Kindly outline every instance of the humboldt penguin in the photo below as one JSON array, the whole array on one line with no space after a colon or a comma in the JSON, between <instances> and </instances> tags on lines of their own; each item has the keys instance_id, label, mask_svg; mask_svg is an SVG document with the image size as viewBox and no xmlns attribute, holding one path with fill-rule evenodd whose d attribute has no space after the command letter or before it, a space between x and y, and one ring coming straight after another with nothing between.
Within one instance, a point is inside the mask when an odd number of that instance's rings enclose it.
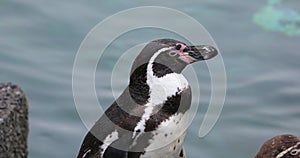
<instances>
[{"instance_id":1,"label":"humboldt penguin","mask_svg":"<svg viewBox=\"0 0 300 158\"><path fill-rule=\"evenodd\" d=\"M159 39L150 42L144 47L133 63L131 71L129 84L123 92L112 104L105 112L90 130L85 137L77 158L184 158L185 156L183 145L185 134L185 130L188 125L188 112L191 102L191 89L186 79L181 73L186 66L192 63L213 58L218 54L217 49L209 45L188 45L182 42L171 39Z\"/></svg>"}]
</instances>

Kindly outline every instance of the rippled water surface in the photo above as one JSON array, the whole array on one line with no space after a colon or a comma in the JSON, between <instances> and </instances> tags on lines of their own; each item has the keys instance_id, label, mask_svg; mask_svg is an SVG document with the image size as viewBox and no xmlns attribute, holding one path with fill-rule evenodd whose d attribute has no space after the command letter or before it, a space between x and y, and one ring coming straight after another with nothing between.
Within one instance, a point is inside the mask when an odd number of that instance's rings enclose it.
<instances>
[{"instance_id":1,"label":"rippled water surface","mask_svg":"<svg viewBox=\"0 0 300 158\"><path fill-rule=\"evenodd\" d=\"M79 149L82 140L87 131L77 113L72 94L72 69L75 56L81 42L89 31L98 23L107 17L122 10L145 5L163 6L173 8L188 14L204 25L214 38L221 52L227 70L227 95L223 111L218 122L211 132L204 138L198 138L198 131L210 99L210 77L205 63L198 63L193 66L196 70L200 81L201 91L200 107L192 124L188 130L188 134L185 144L188 157L193 158L199 157L212 158L220 157L231 158L252 158L266 139L279 134L288 133L300 136L299 122L300 118L300 45L300 37L296 35L288 35L283 31L263 28L253 21L253 16L261 11L268 3L262 0L245 1L231 0L212 0L201 1L191 0L187 2L179 1L152 1L142 2L137 0L129 1L71 1L65 0L57 1L31 0L25 1L12 0L0 2L0 82L15 82L23 88L28 98L30 106L29 158L60 158L75 157ZM114 100L110 87L110 73L120 54L135 45L155 38L166 37L176 37L172 34L164 31L158 33L154 30L141 30L137 33L132 32L125 35L116 40L106 51L105 58L98 66L96 76L96 87L100 102L106 108ZM299 3L295 5L285 4L281 7L277 4L277 8L286 8L300 13ZM128 78L119 78L119 83L126 83ZM161 21L165 20L163 16L153 12ZM299 29L298 23L294 26ZM296 4L296 0L290 3Z\"/></svg>"}]
</instances>

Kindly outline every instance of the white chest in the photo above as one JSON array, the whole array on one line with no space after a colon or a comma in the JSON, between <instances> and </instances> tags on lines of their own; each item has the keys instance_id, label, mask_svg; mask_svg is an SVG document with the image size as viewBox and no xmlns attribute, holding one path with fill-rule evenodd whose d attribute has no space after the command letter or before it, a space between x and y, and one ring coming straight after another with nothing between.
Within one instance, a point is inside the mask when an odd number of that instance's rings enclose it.
<instances>
[{"instance_id":1,"label":"white chest","mask_svg":"<svg viewBox=\"0 0 300 158\"><path fill-rule=\"evenodd\" d=\"M150 140L150 144L146 149L146 150L145 154L140 157L142 158L149 158L154 157L159 158L159 156L161 156L165 158L177 158L180 152L183 147L183 144L185 136L185 131L188 125L188 112L184 113L186 114L177 114L172 116L167 120L161 123L158 128L154 131L153 132L154 137Z\"/></svg>"}]
</instances>

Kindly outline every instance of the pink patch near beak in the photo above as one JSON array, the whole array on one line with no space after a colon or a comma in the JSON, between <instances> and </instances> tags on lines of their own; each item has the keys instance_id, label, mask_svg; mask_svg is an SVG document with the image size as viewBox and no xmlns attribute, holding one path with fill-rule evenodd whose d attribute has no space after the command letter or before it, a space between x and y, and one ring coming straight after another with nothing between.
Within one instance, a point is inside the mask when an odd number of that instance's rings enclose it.
<instances>
[{"instance_id":1,"label":"pink patch near beak","mask_svg":"<svg viewBox=\"0 0 300 158\"><path fill-rule=\"evenodd\" d=\"M189 58L187 53L183 52L183 51L187 46L183 44L181 44L181 47L179 51L178 49L178 54L181 56L178 58L185 62L189 64L195 62L190 58Z\"/></svg>"},{"instance_id":2,"label":"pink patch near beak","mask_svg":"<svg viewBox=\"0 0 300 158\"><path fill-rule=\"evenodd\" d=\"M183 52L183 51L187 46L183 44L181 44L180 43L181 47L179 51Z\"/></svg>"}]
</instances>

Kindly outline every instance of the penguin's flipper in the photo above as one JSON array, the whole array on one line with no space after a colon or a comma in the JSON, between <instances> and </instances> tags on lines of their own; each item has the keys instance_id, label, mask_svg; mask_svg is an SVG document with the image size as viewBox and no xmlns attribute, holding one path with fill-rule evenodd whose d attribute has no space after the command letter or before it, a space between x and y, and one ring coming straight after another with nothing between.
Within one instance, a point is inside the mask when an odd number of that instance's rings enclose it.
<instances>
[{"instance_id":1,"label":"penguin's flipper","mask_svg":"<svg viewBox=\"0 0 300 158\"><path fill-rule=\"evenodd\" d=\"M123 144L126 142L128 142L127 137L126 139L124 134L123 136L120 132L119 134L120 137L117 139L103 150L103 145L102 141L99 141L90 131L85 138L84 142L81 147L80 152L77 158L128 158L128 153L127 149L123 150L115 148L116 147L121 146L125 146L121 144Z\"/></svg>"},{"instance_id":2,"label":"penguin's flipper","mask_svg":"<svg viewBox=\"0 0 300 158\"><path fill-rule=\"evenodd\" d=\"M123 111L115 101L106 111L91 129L85 137L80 150L77 158L112 158L114 157L109 155L117 155L118 158L127 158L128 152L128 146L132 141L132 132L127 132L131 130L124 128L127 127L134 128L135 125L133 121L129 121L129 114ZM108 146L102 144L106 141L109 142ZM105 146L105 151L102 150ZM125 151L121 150L120 149L124 149Z\"/></svg>"},{"instance_id":3,"label":"penguin's flipper","mask_svg":"<svg viewBox=\"0 0 300 158\"><path fill-rule=\"evenodd\" d=\"M108 147L105 151L104 155L102 156L105 158L128 158L128 152L126 151L120 150L112 147Z\"/></svg>"},{"instance_id":4,"label":"penguin's flipper","mask_svg":"<svg viewBox=\"0 0 300 158\"><path fill-rule=\"evenodd\" d=\"M77 156L77 158L92 158L96 156L100 157L99 149L98 145L103 143L97 139L94 135L89 132L88 133L87 135L86 135L84 140L82 144L79 152Z\"/></svg>"},{"instance_id":5,"label":"penguin's flipper","mask_svg":"<svg viewBox=\"0 0 300 158\"><path fill-rule=\"evenodd\" d=\"M105 138L111 134L116 130L116 126L109 121L109 117L108 119L104 114L95 124L85 137L80 149L79 153L77 157L78 158L102 158L101 155L101 147Z\"/></svg>"}]
</instances>

